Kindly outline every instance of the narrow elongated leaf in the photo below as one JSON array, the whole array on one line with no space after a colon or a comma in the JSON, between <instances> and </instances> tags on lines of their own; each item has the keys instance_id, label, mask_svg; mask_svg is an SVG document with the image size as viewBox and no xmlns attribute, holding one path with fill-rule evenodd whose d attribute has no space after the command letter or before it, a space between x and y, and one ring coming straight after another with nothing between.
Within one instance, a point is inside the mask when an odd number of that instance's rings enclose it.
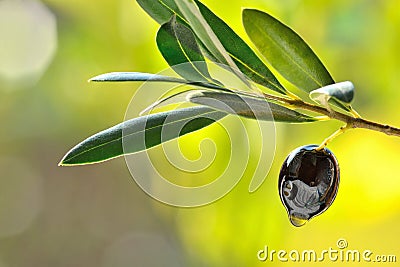
<instances>
[{"instance_id":1,"label":"narrow elongated leaf","mask_svg":"<svg viewBox=\"0 0 400 267\"><path fill-rule=\"evenodd\" d=\"M301 37L290 28L268 14L258 10L250 9L245 9L243 12L243 25L248 35L260 52L281 75L296 86L305 91L309 92L315 89L334 83L334 81L329 73L317 56Z\"/></svg>"},{"instance_id":2,"label":"narrow elongated leaf","mask_svg":"<svg viewBox=\"0 0 400 267\"><path fill-rule=\"evenodd\" d=\"M226 116L228 114L203 106L187 108L154 114L133 119L122 123L98 133L88 138L70 150L61 161L59 165L82 165L100 162L126 154L142 151L178 137L203 128Z\"/></svg>"},{"instance_id":3,"label":"narrow elongated leaf","mask_svg":"<svg viewBox=\"0 0 400 267\"><path fill-rule=\"evenodd\" d=\"M317 121L314 118L274 103L268 103L265 99L256 97L242 96L236 94L221 92L204 91L200 92L196 92L188 95L187 98L190 102L208 106L226 112L248 118L260 120L286 122L299 123Z\"/></svg>"},{"instance_id":4,"label":"narrow elongated leaf","mask_svg":"<svg viewBox=\"0 0 400 267\"><path fill-rule=\"evenodd\" d=\"M157 22L160 24L163 24L169 21L171 17L175 14L182 19L183 19L183 15L180 11L174 0L136 0L137 2L143 9L147 13Z\"/></svg>"},{"instance_id":5,"label":"narrow elongated leaf","mask_svg":"<svg viewBox=\"0 0 400 267\"><path fill-rule=\"evenodd\" d=\"M246 78L238 68L220 41L218 36L214 32L208 23L203 16L198 7L195 1L191 0L175 0L176 4L193 31L213 57L217 59L221 63L229 67L229 69L239 77L246 85L250 86Z\"/></svg>"},{"instance_id":6,"label":"narrow elongated leaf","mask_svg":"<svg viewBox=\"0 0 400 267\"><path fill-rule=\"evenodd\" d=\"M240 70L249 78L253 81L277 92L285 94L286 90L279 82L269 69L258 57L250 47L221 19L203 4L199 0L195 0L202 14L212 29L219 38L221 42Z\"/></svg>"},{"instance_id":7,"label":"narrow elongated leaf","mask_svg":"<svg viewBox=\"0 0 400 267\"><path fill-rule=\"evenodd\" d=\"M166 82L192 85L206 88L222 90L229 91L229 90L221 86L214 84L206 82L196 82L178 78L167 76L162 75L145 73L135 72L113 72L99 75L92 78L88 81L95 82L127 82L138 81L161 82Z\"/></svg>"},{"instance_id":8,"label":"narrow elongated leaf","mask_svg":"<svg viewBox=\"0 0 400 267\"><path fill-rule=\"evenodd\" d=\"M147 73L135 72L110 72L112 73L107 73L96 76L90 79L89 81L98 82L119 82L142 81L151 81L166 82L179 83L183 83L185 84L189 82L188 80L178 78L160 75Z\"/></svg>"},{"instance_id":9,"label":"narrow elongated leaf","mask_svg":"<svg viewBox=\"0 0 400 267\"><path fill-rule=\"evenodd\" d=\"M168 101L173 100L171 99L176 99L183 96L184 95L188 95L188 93L193 92L203 92L203 91L193 88L184 88L183 90L179 88L176 88L179 90L170 91L168 96L165 96L159 100L158 100L147 107L142 111L141 110L140 115L142 115L153 110L155 108L160 106ZM219 90L236 94L242 96L249 96L251 97L255 95L253 94L248 92L242 91L231 90L223 88L224 89L217 89Z\"/></svg>"},{"instance_id":10,"label":"narrow elongated leaf","mask_svg":"<svg viewBox=\"0 0 400 267\"><path fill-rule=\"evenodd\" d=\"M323 105L328 105L329 100L334 104L350 112L351 108L350 104L354 97L354 84L349 81L345 81L347 82L342 82L333 84L314 90L309 94L311 99Z\"/></svg>"},{"instance_id":11,"label":"narrow elongated leaf","mask_svg":"<svg viewBox=\"0 0 400 267\"><path fill-rule=\"evenodd\" d=\"M141 110L140 115L144 114L150 111L164 103L175 98L176 99L181 96L193 92L202 92L204 91L193 88L188 88L190 89L185 88L184 90L177 90L172 92L172 94L168 95L153 103L142 111ZM259 97L253 93L244 91L231 90L223 88L225 89L221 90L223 89L218 89L218 90L235 94L240 96Z\"/></svg>"},{"instance_id":12,"label":"narrow elongated leaf","mask_svg":"<svg viewBox=\"0 0 400 267\"><path fill-rule=\"evenodd\" d=\"M285 94L286 91L269 69L258 57L253 51L229 26L202 3L196 0L196 2L201 13L213 31L218 37L223 46L239 69L249 78L253 81L277 92ZM185 17L179 9L174 0L137 0L141 7L154 19L161 24L166 22L175 14L181 18ZM210 59L211 60L218 63L223 63L215 58L200 40L199 43L202 44L202 48Z\"/></svg>"},{"instance_id":13,"label":"narrow elongated leaf","mask_svg":"<svg viewBox=\"0 0 400 267\"><path fill-rule=\"evenodd\" d=\"M188 80L202 82L208 82L212 79L208 71L207 65L199 47L198 47L195 36L191 30L176 20L176 15L173 15L169 21L161 26L157 34L156 40L159 50L167 62L179 75Z\"/></svg>"},{"instance_id":14,"label":"narrow elongated leaf","mask_svg":"<svg viewBox=\"0 0 400 267\"><path fill-rule=\"evenodd\" d=\"M310 93L310 98L320 103L322 103L323 99L330 100L328 99L333 98L346 104L350 104L352 101L354 97L354 87L353 83L349 81L344 81L346 82L342 82L329 85L315 90L311 92Z\"/></svg>"},{"instance_id":15,"label":"narrow elongated leaf","mask_svg":"<svg viewBox=\"0 0 400 267\"><path fill-rule=\"evenodd\" d=\"M184 1L180 0L137 0L138 4L153 18L159 23L163 24L169 21L171 17L175 15L187 24L187 26L191 28L200 39L205 49L220 63L230 66L231 68L235 68L235 64L227 54L223 46L220 45L220 42L202 16L195 2L191 0Z\"/></svg>"}]
</instances>

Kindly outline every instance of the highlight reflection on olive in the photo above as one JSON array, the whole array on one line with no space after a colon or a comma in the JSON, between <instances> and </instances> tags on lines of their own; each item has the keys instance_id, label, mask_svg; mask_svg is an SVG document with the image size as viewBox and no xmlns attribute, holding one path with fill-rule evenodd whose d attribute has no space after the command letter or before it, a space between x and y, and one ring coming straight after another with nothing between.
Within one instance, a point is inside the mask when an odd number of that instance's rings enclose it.
<instances>
[{"instance_id":1,"label":"highlight reflection on olive","mask_svg":"<svg viewBox=\"0 0 400 267\"><path fill-rule=\"evenodd\" d=\"M333 154L329 149L325 148L317 151L318 145L306 145L298 148L291 152L286 159L281 169L278 182L280 198L287 211L290 220L293 225L298 227L303 225L309 220L325 211L332 203L336 196L338 188L340 176L339 166L337 160Z\"/></svg>"}]
</instances>

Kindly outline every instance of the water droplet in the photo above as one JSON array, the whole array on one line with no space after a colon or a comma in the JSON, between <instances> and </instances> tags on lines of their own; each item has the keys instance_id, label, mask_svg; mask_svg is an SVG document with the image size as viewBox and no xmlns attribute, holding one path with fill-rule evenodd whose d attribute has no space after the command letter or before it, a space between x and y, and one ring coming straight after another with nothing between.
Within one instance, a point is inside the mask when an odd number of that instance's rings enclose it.
<instances>
[{"instance_id":1,"label":"water droplet","mask_svg":"<svg viewBox=\"0 0 400 267\"><path fill-rule=\"evenodd\" d=\"M292 224L297 227L303 226L308 220L297 217L293 215L289 215L289 219Z\"/></svg>"}]
</instances>

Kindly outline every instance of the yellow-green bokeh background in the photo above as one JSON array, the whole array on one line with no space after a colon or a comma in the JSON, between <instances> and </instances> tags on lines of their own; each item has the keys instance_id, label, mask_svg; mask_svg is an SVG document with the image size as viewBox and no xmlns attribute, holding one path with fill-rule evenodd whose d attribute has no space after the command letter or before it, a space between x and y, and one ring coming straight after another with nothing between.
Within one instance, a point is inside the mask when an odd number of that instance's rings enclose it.
<instances>
[{"instance_id":1,"label":"yellow-green bokeh background","mask_svg":"<svg viewBox=\"0 0 400 267\"><path fill-rule=\"evenodd\" d=\"M87 84L87 79L98 74L111 71L158 72L168 67L156 48L155 37L158 26L133 0L64 1L48 0L43 2L57 18L58 48L50 65L39 81L31 86L0 77L0 145L0 266L150 266L148 262L163 266L290 266L291 262L258 262L256 253L266 245L271 249L299 250L336 248L336 241L343 237L349 242L349 249L370 250L377 254L394 254L400 257L400 222L400 139L365 130L353 130L334 140L329 147L338 158L341 169L341 181L338 196L330 209L301 228L292 227L280 202L277 190L277 177L280 166L287 154L298 146L320 142L342 124L336 122L296 125L277 124L277 145L274 163L267 179L259 190L252 194L248 194L249 177L244 177L236 188L223 199L201 208L185 209L167 206L148 197L133 181L122 158L96 165L75 167L57 167L58 162L68 149L88 136L122 121L131 97L140 84ZM335 1L295 0L242 0L216 1L204 0L206 4L233 27L246 40L240 17L241 7L255 7L271 13L296 29L318 54L337 81L350 80L357 86L354 106L359 113L369 119L400 126L400 61L400 3L395 0L379 1L367 0ZM356 266L360 264L324 261L321 266ZM17 35L19 28L9 28Z\"/></svg>"}]
</instances>

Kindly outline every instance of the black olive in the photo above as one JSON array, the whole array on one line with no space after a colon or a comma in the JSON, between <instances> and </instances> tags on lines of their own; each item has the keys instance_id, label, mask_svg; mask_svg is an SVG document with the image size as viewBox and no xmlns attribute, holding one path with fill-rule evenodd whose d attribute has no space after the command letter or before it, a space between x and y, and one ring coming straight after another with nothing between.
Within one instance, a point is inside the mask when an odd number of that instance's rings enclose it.
<instances>
[{"instance_id":1,"label":"black olive","mask_svg":"<svg viewBox=\"0 0 400 267\"><path fill-rule=\"evenodd\" d=\"M302 226L310 219L320 214L330 207L336 196L338 189L340 177L339 166L337 160L331 151L327 147L317 151L318 145L308 145L297 148L289 154L282 166L279 177L278 187L281 200L287 211L291 223L295 226Z\"/></svg>"}]
</instances>

